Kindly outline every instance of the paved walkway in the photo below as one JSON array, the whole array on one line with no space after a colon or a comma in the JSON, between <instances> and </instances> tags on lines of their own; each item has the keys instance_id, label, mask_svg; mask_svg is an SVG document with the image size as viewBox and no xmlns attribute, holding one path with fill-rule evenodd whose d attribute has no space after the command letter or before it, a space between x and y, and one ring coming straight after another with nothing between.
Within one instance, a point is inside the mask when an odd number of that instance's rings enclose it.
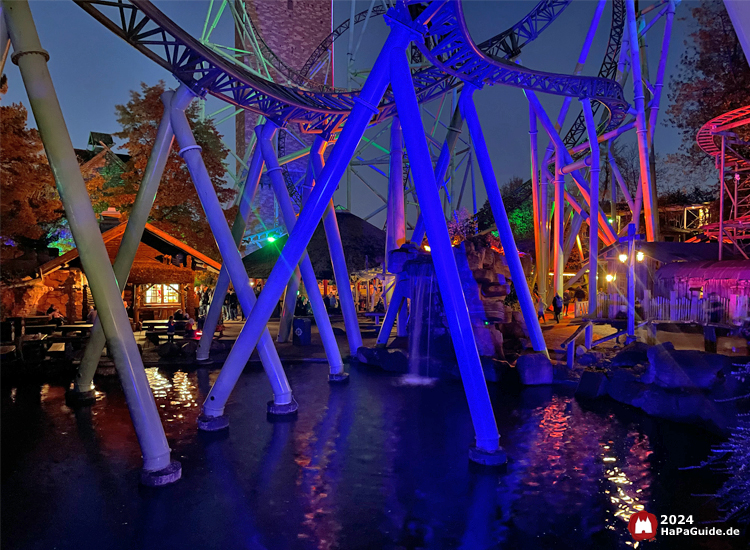
<instances>
[{"instance_id":1,"label":"paved walkway","mask_svg":"<svg viewBox=\"0 0 750 550\"><path fill-rule=\"evenodd\" d=\"M563 317L558 325L550 313L542 327L546 343L553 359L564 361L565 359L561 344L580 327L581 319L571 316ZM275 343L282 362L326 362L326 356L317 326L312 324L311 346L298 346L291 343ZM657 331L657 342L672 342L677 349L688 349L703 350L703 333L673 332ZM229 322L225 323L226 329L222 338L218 338L211 355L214 362L223 362L244 325L244 321ZM157 353L158 348L146 340L144 331L136 333L136 340L144 347L144 363L148 366L162 365L166 363L180 364L185 362L185 358L177 358L170 360L162 359ZM719 339L718 352L727 355L748 355L746 342L741 338L724 337ZM378 330L370 318L359 317L364 346L371 347L375 345ZM344 329L343 321L334 317L332 323L341 354L346 359L351 355ZM594 341L617 332L610 325L594 325ZM268 323L269 330L275 342L278 331L278 320L273 320ZM598 350L611 349L619 344L613 339L598 346ZM641 340L645 340L645 331L638 331ZM251 360L258 360L257 351L254 351Z\"/></svg>"}]
</instances>

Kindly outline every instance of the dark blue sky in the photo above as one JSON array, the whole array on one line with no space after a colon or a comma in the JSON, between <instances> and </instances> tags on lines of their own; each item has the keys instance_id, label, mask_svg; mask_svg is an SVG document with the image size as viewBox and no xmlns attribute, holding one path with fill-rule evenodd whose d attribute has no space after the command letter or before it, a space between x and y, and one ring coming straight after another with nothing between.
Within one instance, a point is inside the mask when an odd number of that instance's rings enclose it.
<instances>
[{"instance_id":1,"label":"dark blue sky","mask_svg":"<svg viewBox=\"0 0 750 550\"><path fill-rule=\"evenodd\" d=\"M161 78L173 87L176 81L164 70L108 31L70 0L31 1L31 6L43 47L50 52L49 66L74 145L84 148L90 131L111 133L118 130L113 106L127 102L130 90L137 89L142 81L152 85ZM521 90L504 87L495 87L477 92L476 98L498 178L501 183L513 175L528 176L528 107ZM570 73L573 69L596 4L593 0L576 0L540 38L524 50L522 61L528 67L554 72ZM469 26L475 41L479 42L503 30L522 17L534 5L533 1L497 1L464 0L464 8ZM184 28L200 36L209 1L155 0L155 4ZM692 23L689 13L692 2L683 1L678 7L668 62L667 77L675 71ZM595 75L603 57L608 35L611 10L607 4L584 74ZM378 52L387 31L382 21L371 22L368 38L360 53L358 65L365 66ZM5 68L9 79L9 92L2 101L28 103L17 68L8 61ZM680 145L676 130L665 126L661 117L656 136L657 152L672 153ZM655 74L664 23L659 21L649 33L649 54L651 74ZM213 37L215 42L232 43L234 33L226 17L218 26ZM334 1L334 25L349 17L349 1ZM228 145L234 145L234 124L231 120L219 126ZM561 98L545 97L544 102L552 117L556 117ZM339 69L343 61L346 45L343 39L336 51ZM625 96L632 101L632 84L628 83ZM369 2L360 0L358 9L367 9ZM664 93L662 112L669 101ZM208 108L221 106L213 100ZM344 202L344 197L337 195L337 202Z\"/></svg>"}]
</instances>

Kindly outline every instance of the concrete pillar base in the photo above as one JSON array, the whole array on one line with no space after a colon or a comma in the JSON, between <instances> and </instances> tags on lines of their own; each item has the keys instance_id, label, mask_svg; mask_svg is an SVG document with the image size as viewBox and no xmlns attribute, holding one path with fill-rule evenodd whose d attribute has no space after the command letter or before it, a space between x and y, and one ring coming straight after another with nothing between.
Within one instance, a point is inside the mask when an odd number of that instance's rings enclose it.
<instances>
[{"instance_id":1,"label":"concrete pillar base","mask_svg":"<svg viewBox=\"0 0 750 550\"><path fill-rule=\"evenodd\" d=\"M200 366L204 366L213 364L215 362L209 357L204 358L200 357L196 357L196 363L200 364Z\"/></svg>"},{"instance_id":2,"label":"concrete pillar base","mask_svg":"<svg viewBox=\"0 0 750 550\"><path fill-rule=\"evenodd\" d=\"M329 383L336 384L347 383L349 380L349 374L345 372L334 374L329 372L328 379Z\"/></svg>"},{"instance_id":3,"label":"concrete pillar base","mask_svg":"<svg viewBox=\"0 0 750 550\"><path fill-rule=\"evenodd\" d=\"M469 460L474 463L484 466L489 466L495 468L505 468L507 461L507 456L501 447L494 451L487 451L480 449L473 445L469 449Z\"/></svg>"},{"instance_id":4,"label":"concrete pillar base","mask_svg":"<svg viewBox=\"0 0 750 550\"><path fill-rule=\"evenodd\" d=\"M93 389L86 391L79 391L71 387L71 388L66 391L65 397L66 405L72 408L89 406L96 402L96 391Z\"/></svg>"},{"instance_id":5,"label":"concrete pillar base","mask_svg":"<svg viewBox=\"0 0 750 550\"><path fill-rule=\"evenodd\" d=\"M267 415L269 420L271 420L279 418L296 416L298 411L298 404L293 397L291 402L287 404L283 404L279 405L274 403L274 401L269 401L267 404Z\"/></svg>"},{"instance_id":6,"label":"concrete pillar base","mask_svg":"<svg viewBox=\"0 0 750 550\"><path fill-rule=\"evenodd\" d=\"M212 432L219 431L228 428L229 424L227 415L215 416L209 416L205 414L201 414L198 418L197 422L199 430L203 431Z\"/></svg>"},{"instance_id":7,"label":"concrete pillar base","mask_svg":"<svg viewBox=\"0 0 750 550\"><path fill-rule=\"evenodd\" d=\"M177 481L181 478L182 469L179 461L172 460L166 468L156 471L142 471L140 481L142 485L149 487L159 487L168 485Z\"/></svg>"}]
</instances>

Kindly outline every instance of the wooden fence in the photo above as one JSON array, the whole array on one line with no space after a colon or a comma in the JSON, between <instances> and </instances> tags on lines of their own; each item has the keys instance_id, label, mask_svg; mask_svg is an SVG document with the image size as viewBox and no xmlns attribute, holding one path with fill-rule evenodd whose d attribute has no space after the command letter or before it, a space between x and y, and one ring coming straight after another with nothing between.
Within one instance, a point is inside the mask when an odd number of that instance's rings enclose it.
<instances>
[{"instance_id":1,"label":"wooden fence","mask_svg":"<svg viewBox=\"0 0 750 550\"><path fill-rule=\"evenodd\" d=\"M669 298L663 297L650 297L648 292L642 303L636 303L636 315L645 321L663 321L690 322L702 325L712 324L730 326L740 326L744 324L750 315L750 296L731 295L727 298L723 297L678 297L674 295ZM597 318L606 319L624 318L627 314L627 300L624 295L616 294L598 293L597 298Z\"/></svg>"}]
</instances>

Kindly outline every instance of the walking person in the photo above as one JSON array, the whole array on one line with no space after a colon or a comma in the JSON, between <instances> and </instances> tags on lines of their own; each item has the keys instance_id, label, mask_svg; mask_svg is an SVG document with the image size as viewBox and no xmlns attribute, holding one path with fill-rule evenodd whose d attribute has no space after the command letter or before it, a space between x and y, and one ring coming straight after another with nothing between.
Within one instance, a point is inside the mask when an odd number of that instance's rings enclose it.
<instances>
[{"instance_id":1,"label":"walking person","mask_svg":"<svg viewBox=\"0 0 750 550\"><path fill-rule=\"evenodd\" d=\"M566 318L568 316L569 308L571 300L571 295L572 291L566 290L563 293L563 314Z\"/></svg>"},{"instance_id":2,"label":"walking person","mask_svg":"<svg viewBox=\"0 0 750 550\"><path fill-rule=\"evenodd\" d=\"M175 331L175 327L174 316L169 316L168 322L167 325L167 332L168 340L167 338L168 343L173 343L174 341Z\"/></svg>"},{"instance_id":3,"label":"walking person","mask_svg":"<svg viewBox=\"0 0 750 550\"><path fill-rule=\"evenodd\" d=\"M556 294L552 301L555 322L559 324L560 319L560 315L562 311L563 307L563 301L559 294Z\"/></svg>"},{"instance_id":4,"label":"walking person","mask_svg":"<svg viewBox=\"0 0 750 550\"><path fill-rule=\"evenodd\" d=\"M540 295L539 297L537 306L538 318L543 322L541 323L546 324L545 312L547 308L547 306L544 302Z\"/></svg>"}]
</instances>

